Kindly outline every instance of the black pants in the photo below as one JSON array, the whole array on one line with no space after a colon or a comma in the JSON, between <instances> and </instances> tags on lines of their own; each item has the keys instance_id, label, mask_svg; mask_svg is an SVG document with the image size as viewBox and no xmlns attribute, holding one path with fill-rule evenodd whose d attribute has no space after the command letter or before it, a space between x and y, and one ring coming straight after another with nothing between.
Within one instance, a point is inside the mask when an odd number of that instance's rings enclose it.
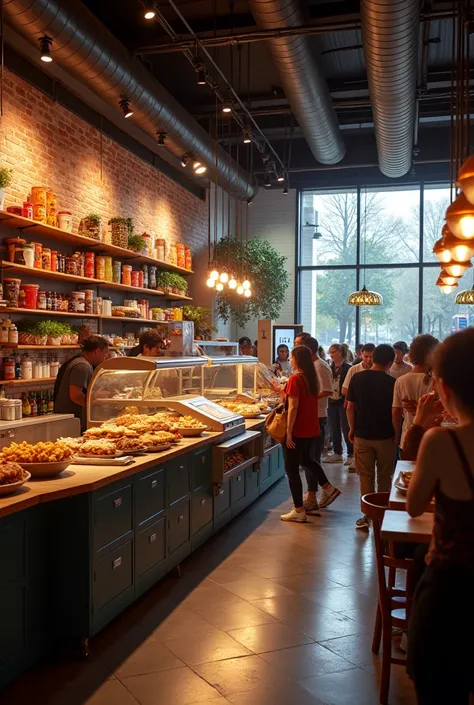
<instances>
[{"instance_id":1,"label":"black pants","mask_svg":"<svg viewBox=\"0 0 474 705\"><path fill-rule=\"evenodd\" d=\"M324 447L325 435L327 419L326 417L319 418L320 436L315 438L313 447L312 456L318 467L314 472L304 467L307 483L308 491L317 492L319 483L321 487L328 483L328 479L321 465L321 457Z\"/></svg>"},{"instance_id":2,"label":"black pants","mask_svg":"<svg viewBox=\"0 0 474 705\"><path fill-rule=\"evenodd\" d=\"M415 592L408 637L408 656L407 669L415 683L418 705L468 705L470 692L474 692L474 644L472 637L474 629L474 573L461 566L457 567L446 567L428 566Z\"/></svg>"},{"instance_id":3,"label":"black pants","mask_svg":"<svg viewBox=\"0 0 474 705\"><path fill-rule=\"evenodd\" d=\"M339 401L333 402L330 401L328 405L328 417L332 435L334 453L338 455L342 455L342 434L347 446L347 451L348 455L353 456L353 444L348 440L349 426L343 400Z\"/></svg>"},{"instance_id":4,"label":"black pants","mask_svg":"<svg viewBox=\"0 0 474 705\"><path fill-rule=\"evenodd\" d=\"M316 438L298 438L293 436L293 441L296 447L293 449L289 449L284 442L282 446L284 456L285 468L293 500L295 507L299 508L303 506L303 488L299 470L301 466L311 473L315 475L317 484L317 467L319 464L314 461L312 457L313 446Z\"/></svg>"}]
</instances>

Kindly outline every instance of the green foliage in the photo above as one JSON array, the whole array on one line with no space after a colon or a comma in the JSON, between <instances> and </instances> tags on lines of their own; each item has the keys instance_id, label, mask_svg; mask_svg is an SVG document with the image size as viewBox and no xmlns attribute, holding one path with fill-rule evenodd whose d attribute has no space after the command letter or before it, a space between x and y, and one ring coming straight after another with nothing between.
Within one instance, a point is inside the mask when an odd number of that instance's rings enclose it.
<instances>
[{"instance_id":1,"label":"green foliage","mask_svg":"<svg viewBox=\"0 0 474 705\"><path fill-rule=\"evenodd\" d=\"M139 235L128 235L128 248L135 251L139 253L145 249L146 245L145 239Z\"/></svg>"},{"instance_id":2,"label":"green foliage","mask_svg":"<svg viewBox=\"0 0 474 705\"><path fill-rule=\"evenodd\" d=\"M205 307L191 305L187 305L182 307L183 316L183 320L191 321L194 322L195 330L195 336L202 337L210 337L212 332L217 332L217 328L211 325L210 320L210 311Z\"/></svg>"},{"instance_id":3,"label":"green foliage","mask_svg":"<svg viewBox=\"0 0 474 705\"><path fill-rule=\"evenodd\" d=\"M89 213L89 214L85 216L85 219L89 221L91 223L93 223L98 226L101 224L101 216L97 214L93 213ZM109 223L111 222L110 220Z\"/></svg>"},{"instance_id":4,"label":"green foliage","mask_svg":"<svg viewBox=\"0 0 474 705\"><path fill-rule=\"evenodd\" d=\"M70 324L58 322L50 320L40 321L34 321L26 319L24 320L20 320L17 324L18 329L20 332L24 332L40 336L59 337L67 334L71 334L75 332L74 328Z\"/></svg>"},{"instance_id":5,"label":"green foliage","mask_svg":"<svg viewBox=\"0 0 474 705\"><path fill-rule=\"evenodd\" d=\"M249 299L239 295L234 291L227 289L217 294L217 314L225 322L232 316L239 327L244 327L247 322L252 319L257 320L261 318L276 319L282 308L289 283L289 278L285 266L286 258L278 253L266 240L252 238L248 243L248 247L236 240L221 239L216 248L216 259L224 264L228 261L235 264L242 263L242 271L236 272L236 276L247 275L251 283L252 295Z\"/></svg>"},{"instance_id":6,"label":"green foliage","mask_svg":"<svg viewBox=\"0 0 474 705\"><path fill-rule=\"evenodd\" d=\"M127 224L127 219L122 217L117 216L110 219L108 222L109 225L122 223Z\"/></svg>"},{"instance_id":7,"label":"green foliage","mask_svg":"<svg viewBox=\"0 0 474 705\"><path fill-rule=\"evenodd\" d=\"M0 188L4 188L8 187L11 183L13 176L13 170L9 168L5 167L0 167Z\"/></svg>"},{"instance_id":8,"label":"green foliage","mask_svg":"<svg viewBox=\"0 0 474 705\"><path fill-rule=\"evenodd\" d=\"M176 288L180 291L187 291L188 285L186 279L182 276L172 272L165 271L157 273L157 287L165 289L172 287Z\"/></svg>"},{"instance_id":9,"label":"green foliage","mask_svg":"<svg viewBox=\"0 0 474 705\"><path fill-rule=\"evenodd\" d=\"M133 223L133 219L129 217L130 218L126 218L125 221L127 226L128 236L130 239L133 235L134 226Z\"/></svg>"}]
</instances>

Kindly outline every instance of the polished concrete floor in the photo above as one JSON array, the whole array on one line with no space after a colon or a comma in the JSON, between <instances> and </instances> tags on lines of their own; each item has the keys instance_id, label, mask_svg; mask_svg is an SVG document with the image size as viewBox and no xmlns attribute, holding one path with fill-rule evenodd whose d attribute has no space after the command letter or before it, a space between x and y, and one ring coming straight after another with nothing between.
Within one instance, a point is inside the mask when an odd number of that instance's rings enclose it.
<instances>
[{"instance_id":1,"label":"polished concrete floor","mask_svg":"<svg viewBox=\"0 0 474 705\"><path fill-rule=\"evenodd\" d=\"M285 478L183 564L181 579L167 578L93 640L91 658L86 662L75 659L69 652L29 673L0 695L2 705L25 703L32 705L190 705L194 703L249 705L377 705L380 662L370 651L377 595L371 536L353 529L359 514L358 477L335 465L326 467L331 479L343 492L339 500L305 525L280 523L279 514L291 507ZM389 705L415 705L414 690L402 666L393 666Z\"/></svg>"}]
</instances>

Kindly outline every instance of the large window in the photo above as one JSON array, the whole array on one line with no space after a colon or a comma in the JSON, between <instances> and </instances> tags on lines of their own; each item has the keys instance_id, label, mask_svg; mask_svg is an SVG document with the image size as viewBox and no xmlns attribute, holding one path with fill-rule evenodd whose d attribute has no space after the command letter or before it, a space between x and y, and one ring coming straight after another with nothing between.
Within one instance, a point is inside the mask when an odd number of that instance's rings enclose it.
<instances>
[{"instance_id":1,"label":"large window","mask_svg":"<svg viewBox=\"0 0 474 705\"><path fill-rule=\"evenodd\" d=\"M299 321L324 345L339 341L353 345L357 342L392 343L398 340L409 341L420 332L428 332L442 339L452 331L474 323L474 307L459 306L454 303L455 292L447 297L435 285L439 265L431 249L441 234L445 211L449 201L449 188L445 185L422 187L370 189L361 188L344 191L303 191L300 196L299 250L298 261L298 303ZM354 308L347 304L348 295L353 291L364 286L383 295L384 306ZM472 286L472 275L468 272L459 283L458 291Z\"/></svg>"}]
</instances>

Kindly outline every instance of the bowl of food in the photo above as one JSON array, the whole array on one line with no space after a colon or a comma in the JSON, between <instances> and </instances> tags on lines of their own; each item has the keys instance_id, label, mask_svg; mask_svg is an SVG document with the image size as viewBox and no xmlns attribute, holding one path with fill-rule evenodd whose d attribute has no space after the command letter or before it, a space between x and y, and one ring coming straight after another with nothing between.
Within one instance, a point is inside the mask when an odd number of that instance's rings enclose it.
<instances>
[{"instance_id":1,"label":"bowl of food","mask_svg":"<svg viewBox=\"0 0 474 705\"><path fill-rule=\"evenodd\" d=\"M184 416L177 419L173 424L173 430L178 431L181 436L186 437L196 437L201 435L207 429L206 425L195 419L190 416Z\"/></svg>"},{"instance_id":2,"label":"bowl of food","mask_svg":"<svg viewBox=\"0 0 474 705\"><path fill-rule=\"evenodd\" d=\"M23 469L21 465L15 462L7 461L0 461L0 496L4 496L13 493L32 477L29 472Z\"/></svg>"},{"instance_id":3,"label":"bowl of food","mask_svg":"<svg viewBox=\"0 0 474 705\"><path fill-rule=\"evenodd\" d=\"M55 442L40 442L33 445L25 441L21 443L13 443L3 449L0 455L0 462L3 461L16 463L22 467L32 477L53 477L58 475L64 471L72 461L73 455L73 450L65 444L59 441Z\"/></svg>"}]
</instances>

